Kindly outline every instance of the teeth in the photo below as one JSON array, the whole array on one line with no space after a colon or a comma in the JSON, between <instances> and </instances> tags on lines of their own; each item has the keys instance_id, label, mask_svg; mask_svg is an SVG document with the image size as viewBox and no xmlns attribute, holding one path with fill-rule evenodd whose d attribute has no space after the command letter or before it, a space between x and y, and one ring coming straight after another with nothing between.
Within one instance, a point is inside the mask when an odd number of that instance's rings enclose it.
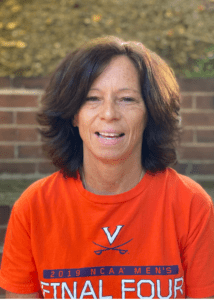
<instances>
[{"instance_id":1,"label":"teeth","mask_svg":"<svg viewBox=\"0 0 214 300\"><path fill-rule=\"evenodd\" d=\"M116 137L120 136L120 134L114 133L104 133L100 132L99 134L103 136L107 136Z\"/></svg>"}]
</instances>

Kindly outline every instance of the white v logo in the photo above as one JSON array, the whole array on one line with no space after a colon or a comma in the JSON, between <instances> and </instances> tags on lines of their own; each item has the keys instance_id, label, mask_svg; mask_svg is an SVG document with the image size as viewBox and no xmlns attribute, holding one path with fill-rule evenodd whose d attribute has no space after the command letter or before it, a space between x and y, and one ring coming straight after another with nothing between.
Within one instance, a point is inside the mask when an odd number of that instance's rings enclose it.
<instances>
[{"instance_id":1,"label":"white v logo","mask_svg":"<svg viewBox=\"0 0 214 300\"><path fill-rule=\"evenodd\" d=\"M108 229L110 227L104 227L102 228L106 234L107 237L110 244L112 244L118 235L120 231L124 225L118 225L114 233L111 235Z\"/></svg>"}]
</instances>

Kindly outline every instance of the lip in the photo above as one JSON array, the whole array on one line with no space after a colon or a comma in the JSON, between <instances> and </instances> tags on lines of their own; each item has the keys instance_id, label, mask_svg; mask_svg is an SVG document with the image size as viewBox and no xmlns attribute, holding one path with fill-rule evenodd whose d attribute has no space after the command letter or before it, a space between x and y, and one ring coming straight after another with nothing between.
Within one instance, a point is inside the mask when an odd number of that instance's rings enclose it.
<instances>
[{"instance_id":1,"label":"lip","mask_svg":"<svg viewBox=\"0 0 214 300\"><path fill-rule=\"evenodd\" d=\"M104 133L108 133L121 134L122 132L121 131L111 130L100 130L95 132Z\"/></svg>"},{"instance_id":2,"label":"lip","mask_svg":"<svg viewBox=\"0 0 214 300\"><path fill-rule=\"evenodd\" d=\"M125 136L125 134L122 136L114 137L108 138L110 137L98 136L95 132L95 137L99 140L97 141L103 145L116 145L122 142ZM117 134L121 134L121 132L111 131L99 131L102 133L108 133L113 134L111 133Z\"/></svg>"}]
</instances>

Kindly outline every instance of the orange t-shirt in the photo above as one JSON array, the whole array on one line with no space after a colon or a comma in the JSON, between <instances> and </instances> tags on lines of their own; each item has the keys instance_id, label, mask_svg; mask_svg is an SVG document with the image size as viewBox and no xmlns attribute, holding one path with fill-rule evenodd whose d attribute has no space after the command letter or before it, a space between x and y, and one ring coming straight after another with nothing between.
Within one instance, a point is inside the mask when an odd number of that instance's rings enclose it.
<instances>
[{"instance_id":1,"label":"orange t-shirt","mask_svg":"<svg viewBox=\"0 0 214 300\"><path fill-rule=\"evenodd\" d=\"M98 298L102 299L113 298L161 298L159 299L194 297L202 298L214 295L214 207L211 199L201 186L189 178L179 174L170 167L165 170L152 175L147 172L139 184L129 191L118 195L108 196L102 196L91 193L84 189L80 180L71 178L64 179L61 173L57 172L46 178L38 181L31 185L14 205L8 227L4 249L0 275L0 286L5 289L14 293L32 293L41 289L45 298Z\"/></svg>"}]
</instances>

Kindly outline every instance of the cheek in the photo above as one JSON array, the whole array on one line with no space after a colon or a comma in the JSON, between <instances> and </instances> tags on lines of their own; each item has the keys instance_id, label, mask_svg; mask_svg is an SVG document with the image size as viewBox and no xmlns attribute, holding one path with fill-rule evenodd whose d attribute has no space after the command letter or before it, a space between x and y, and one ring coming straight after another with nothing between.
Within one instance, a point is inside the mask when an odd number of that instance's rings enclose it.
<instances>
[{"instance_id":1,"label":"cheek","mask_svg":"<svg viewBox=\"0 0 214 300\"><path fill-rule=\"evenodd\" d=\"M146 108L145 107L142 113L140 118L141 120L141 127L143 127L143 131L144 130L147 124L148 118L148 116Z\"/></svg>"},{"instance_id":2,"label":"cheek","mask_svg":"<svg viewBox=\"0 0 214 300\"><path fill-rule=\"evenodd\" d=\"M147 122L147 116L146 114L142 115L144 116L140 115L139 118L135 118L135 122L136 123L132 124L133 139L137 141L141 141L143 139L143 135Z\"/></svg>"},{"instance_id":3,"label":"cheek","mask_svg":"<svg viewBox=\"0 0 214 300\"><path fill-rule=\"evenodd\" d=\"M131 126L136 133L140 134L143 129L143 132L145 128L147 123L147 116L146 112L142 112L144 113L140 113L134 116L132 119L134 122L132 122Z\"/></svg>"},{"instance_id":4,"label":"cheek","mask_svg":"<svg viewBox=\"0 0 214 300\"><path fill-rule=\"evenodd\" d=\"M84 127L87 120L86 117L87 119L87 113L86 115L83 109L81 109L74 117L73 122L73 126L76 127L80 127L78 128Z\"/></svg>"},{"instance_id":5,"label":"cheek","mask_svg":"<svg viewBox=\"0 0 214 300\"><path fill-rule=\"evenodd\" d=\"M85 140L85 142L90 139L90 129L89 122L86 120L81 118L80 117L77 121L80 137L81 137L84 143Z\"/></svg>"}]
</instances>

